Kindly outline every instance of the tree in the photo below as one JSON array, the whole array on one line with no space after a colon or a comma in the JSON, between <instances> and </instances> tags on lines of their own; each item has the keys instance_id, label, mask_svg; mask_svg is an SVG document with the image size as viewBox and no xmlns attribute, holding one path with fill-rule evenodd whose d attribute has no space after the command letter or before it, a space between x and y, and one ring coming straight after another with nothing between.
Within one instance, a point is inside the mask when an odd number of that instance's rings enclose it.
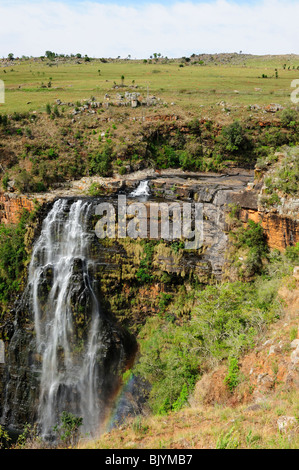
<instances>
[{"instance_id":1,"label":"tree","mask_svg":"<svg viewBox=\"0 0 299 470\"><path fill-rule=\"evenodd\" d=\"M231 152L236 152L242 149L244 150L250 144L239 121L234 121L233 123L223 128L222 132L225 142L225 149Z\"/></svg>"},{"instance_id":2,"label":"tree","mask_svg":"<svg viewBox=\"0 0 299 470\"><path fill-rule=\"evenodd\" d=\"M121 84L123 87L124 83L124 79L125 79L124 75L121 75Z\"/></svg>"},{"instance_id":3,"label":"tree","mask_svg":"<svg viewBox=\"0 0 299 470\"><path fill-rule=\"evenodd\" d=\"M14 54L13 53L9 53L8 55L8 59L10 60L14 60Z\"/></svg>"},{"instance_id":4,"label":"tree","mask_svg":"<svg viewBox=\"0 0 299 470\"><path fill-rule=\"evenodd\" d=\"M58 425L54 427L54 431L57 432L60 439L66 447L70 446L73 447L78 441L79 437L79 429L81 425L82 427L83 421L83 417L78 417L69 412L63 411L60 418L61 420L61 424L59 427Z\"/></svg>"},{"instance_id":5,"label":"tree","mask_svg":"<svg viewBox=\"0 0 299 470\"><path fill-rule=\"evenodd\" d=\"M47 51L46 50L45 55L48 59L53 60L55 58L56 54L56 53L51 51Z\"/></svg>"}]
</instances>

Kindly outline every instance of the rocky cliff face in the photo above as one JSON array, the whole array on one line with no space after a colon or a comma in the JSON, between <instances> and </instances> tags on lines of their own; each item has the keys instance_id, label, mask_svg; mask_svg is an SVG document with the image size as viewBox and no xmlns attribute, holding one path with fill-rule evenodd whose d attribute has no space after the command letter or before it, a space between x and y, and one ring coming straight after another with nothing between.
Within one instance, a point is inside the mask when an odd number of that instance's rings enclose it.
<instances>
[{"instance_id":1,"label":"rocky cliff face","mask_svg":"<svg viewBox=\"0 0 299 470\"><path fill-rule=\"evenodd\" d=\"M268 246L272 249L284 250L288 246L295 246L299 241L299 221L295 219L275 213L269 213L259 212L258 209L254 210L250 209L243 209L241 212L241 219L245 222L251 220L262 225L267 239Z\"/></svg>"},{"instance_id":2,"label":"rocky cliff face","mask_svg":"<svg viewBox=\"0 0 299 470\"><path fill-rule=\"evenodd\" d=\"M16 195L7 193L5 194L0 194L0 222L7 224L13 224L18 221L20 216L20 212L25 209L30 212L34 210L35 205L32 198L28 197L24 195Z\"/></svg>"}]
</instances>

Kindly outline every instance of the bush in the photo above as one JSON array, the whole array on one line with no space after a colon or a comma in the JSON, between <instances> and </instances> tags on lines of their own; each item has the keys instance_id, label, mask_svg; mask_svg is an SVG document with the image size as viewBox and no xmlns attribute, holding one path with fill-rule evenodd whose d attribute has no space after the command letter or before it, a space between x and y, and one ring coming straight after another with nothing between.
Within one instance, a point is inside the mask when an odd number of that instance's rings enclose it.
<instances>
[{"instance_id":1,"label":"bush","mask_svg":"<svg viewBox=\"0 0 299 470\"><path fill-rule=\"evenodd\" d=\"M33 191L36 192L43 192L47 191L47 188L45 184L41 181L36 181L38 182L34 183L33 187Z\"/></svg>"},{"instance_id":2,"label":"bush","mask_svg":"<svg viewBox=\"0 0 299 470\"><path fill-rule=\"evenodd\" d=\"M156 156L156 161L158 168L177 168L180 166L179 155L177 151L172 147L170 145L164 144L159 149Z\"/></svg>"},{"instance_id":3,"label":"bush","mask_svg":"<svg viewBox=\"0 0 299 470\"><path fill-rule=\"evenodd\" d=\"M37 424L32 425L27 423L26 423L23 431L18 437L17 442L14 448L19 449L29 448L32 446L40 446L42 441L41 437L38 434Z\"/></svg>"},{"instance_id":4,"label":"bush","mask_svg":"<svg viewBox=\"0 0 299 470\"><path fill-rule=\"evenodd\" d=\"M17 176L15 179L15 185L17 189L21 192L29 192L32 188L32 178L30 174L26 170L22 170Z\"/></svg>"},{"instance_id":5,"label":"bush","mask_svg":"<svg viewBox=\"0 0 299 470\"><path fill-rule=\"evenodd\" d=\"M142 244L144 252L144 257L141 259L139 268L136 274L136 278L138 282L142 284L152 282L154 277L151 273L152 263L155 244L155 242L148 241L144 240L142 240Z\"/></svg>"},{"instance_id":6,"label":"bush","mask_svg":"<svg viewBox=\"0 0 299 470\"><path fill-rule=\"evenodd\" d=\"M121 166L119 170L119 174L122 175L126 174L126 170L127 171L125 166Z\"/></svg>"},{"instance_id":7,"label":"bush","mask_svg":"<svg viewBox=\"0 0 299 470\"><path fill-rule=\"evenodd\" d=\"M49 116L51 113L51 106L48 102L46 105L46 112Z\"/></svg>"},{"instance_id":8,"label":"bush","mask_svg":"<svg viewBox=\"0 0 299 470\"><path fill-rule=\"evenodd\" d=\"M111 173L112 148L109 144L108 144L106 144L102 152L101 153L99 152L94 155L91 156L90 161L90 172L95 175L97 174L101 176L109 176Z\"/></svg>"},{"instance_id":9,"label":"bush","mask_svg":"<svg viewBox=\"0 0 299 470\"><path fill-rule=\"evenodd\" d=\"M239 372L238 359L234 356L229 358L229 362L228 373L224 380L225 383L228 387L231 392L233 392L239 382Z\"/></svg>"},{"instance_id":10,"label":"bush","mask_svg":"<svg viewBox=\"0 0 299 470\"><path fill-rule=\"evenodd\" d=\"M166 308L170 302L172 300L173 296L172 294L169 294L162 292L160 296L159 304L160 311L164 312Z\"/></svg>"},{"instance_id":11,"label":"bush","mask_svg":"<svg viewBox=\"0 0 299 470\"><path fill-rule=\"evenodd\" d=\"M266 260L269 252L269 249L266 242L266 238L263 229L261 225L249 220L246 227L238 221L234 222L235 226L231 228L229 235L230 240L232 245L230 250L227 254L230 266L235 268L239 279L246 279L254 277L262 272ZM242 258L242 262L240 262L240 258Z\"/></svg>"},{"instance_id":12,"label":"bush","mask_svg":"<svg viewBox=\"0 0 299 470\"><path fill-rule=\"evenodd\" d=\"M289 137L287 133L281 132L281 130L277 130L276 128L271 128L269 129L264 132L258 137L257 146L278 148L277 147L290 143L289 142Z\"/></svg>"},{"instance_id":13,"label":"bush","mask_svg":"<svg viewBox=\"0 0 299 470\"><path fill-rule=\"evenodd\" d=\"M286 248L285 253L286 258L290 261L295 264L299 264L299 242L294 246L290 246Z\"/></svg>"},{"instance_id":14,"label":"bush","mask_svg":"<svg viewBox=\"0 0 299 470\"><path fill-rule=\"evenodd\" d=\"M273 170L271 172L271 176L266 176L264 182L266 189L266 195L273 195L272 200L274 202L278 202L277 196L275 196L275 191L283 192L287 195L294 196L298 196L299 178L299 153L297 149L289 148L285 153L283 157L279 160L278 165L274 163ZM266 164L275 162L276 161L272 158L267 157Z\"/></svg>"},{"instance_id":15,"label":"bush","mask_svg":"<svg viewBox=\"0 0 299 470\"><path fill-rule=\"evenodd\" d=\"M151 317L148 321L143 330L144 340L141 340L141 357L139 363L136 367L136 372L149 381L152 387L150 394L150 404L154 413L159 414L164 414L176 407L180 406L187 396L193 389L198 372L197 365L198 360L196 352L192 349L188 339L186 340L185 335L186 331L184 327L179 328L175 325L157 318Z\"/></svg>"},{"instance_id":16,"label":"bush","mask_svg":"<svg viewBox=\"0 0 299 470\"><path fill-rule=\"evenodd\" d=\"M0 449L5 448L7 448L8 445L11 440L11 439L8 433L4 429L0 424Z\"/></svg>"},{"instance_id":17,"label":"bush","mask_svg":"<svg viewBox=\"0 0 299 470\"><path fill-rule=\"evenodd\" d=\"M6 127L8 123L8 118L6 114L2 115L0 113L0 124L2 124L4 128L5 127Z\"/></svg>"},{"instance_id":18,"label":"bush","mask_svg":"<svg viewBox=\"0 0 299 470\"><path fill-rule=\"evenodd\" d=\"M0 223L0 301L7 301L15 297L16 293L20 290L20 286L22 281L22 273L28 256L26 251L24 239L26 231L26 226L30 216L28 211L24 210L18 224L9 226Z\"/></svg>"},{"instance_id":19,"label":"bush","mask_svg":"<svg viewBox=\"0 0 299 470\"><path fill-rule=\"evenodd\" d=\"M8 187L9 175L7 174L5 174L2 180L2 186L5 191L7 191Z\"/></svg>"},{"instance_id":20,"label":"bush","mask_svg":"<svg viewBox=\"0 0 299 470\"><path fill-rule=\"evenodd\" d=\"M222 133L224 139L225 149L233 153L246 148L248 144L248 140L241 125L237 120L229 126L223 128Z\"/></svg>"},{"instance_id":21,"label":"bush","mask_svg":"<svg viewBox=\"0 0 299 470\"><path fill-rule=\"evenodd\" d=\"M65 447L72 447L78 442L79 436L79 429L83 422L83 418L75 416L71 413L64 411L61 415L60 420L61 418L61 424L59 427L58 425L54 427L54 432L57 433L59 438L63 443Z\"/></svg>"},{"instance_id":22,"label":"bush","mask_svg":"<svg viewBox=\"0 0 299 470\"><path fill-rule=\"evenodd\" d=\"M58 156L57 152L52 148L50 148L47 153L47 154L50 160L51 159L56 159Z\"/></svg>"},{"instance_id":23,"label":"bush","mask_svg":"<svg viewBox=\"0 0 299 470\"><path fill-rule=\"evenodd\" d=\"M297 111L292 109L286 108L281 113L280 117L283 127L290 127L292 123L293 124L295 125L297 121L298 124L298 113Z\"/></svg>"},{"instance_id":24,"label":"bush","mask_svg":"<svg viewBox=\"0 0 299 470\"><path fill-rule=\"evenodd\" d=\"M94 197L96 196L103 195L105 192L105 188L99 184L95 182L93 182L90 186L88 190L89 195Z\"/></svg>"}]
</instances>

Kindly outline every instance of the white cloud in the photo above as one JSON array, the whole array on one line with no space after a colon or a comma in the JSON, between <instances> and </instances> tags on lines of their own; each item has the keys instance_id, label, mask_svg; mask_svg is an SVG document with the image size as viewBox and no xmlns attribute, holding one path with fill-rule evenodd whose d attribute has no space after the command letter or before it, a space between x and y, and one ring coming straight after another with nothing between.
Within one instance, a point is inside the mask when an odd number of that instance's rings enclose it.
<instances>
[{"instance_id":1,"label":"white cloud","mask_svg":"<svg viewBox=\"0 0 299 470\"><path fill-rule=\"evenodd\" d=\"M60 53L86 53L93 57L112 57L129 55L139 58L147 57L154 52L159 52L169 57L179 57L201 52L213 53L220 52L236 52L241 51L256 54L298 53L298 32L299 4L297 0L266 0L256 3L236 3L226 0L207 1L203 3L191 2L178 2L166 6L161 2L142 4L137 7L86 1L79 2L74 5L62 1L36 2L26 1L1 2L0 9L0 56L6 56L10 52L19 55L41 56L47 49Z\"/></svg>"}]
</instances>

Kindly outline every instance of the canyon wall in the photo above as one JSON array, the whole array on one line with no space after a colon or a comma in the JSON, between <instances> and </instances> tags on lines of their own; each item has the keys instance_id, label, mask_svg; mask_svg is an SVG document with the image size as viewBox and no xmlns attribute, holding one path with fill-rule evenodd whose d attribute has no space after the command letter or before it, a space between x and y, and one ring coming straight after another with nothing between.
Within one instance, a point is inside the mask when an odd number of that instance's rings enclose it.
<instances>
[{"instance_id":1,"label":"canyon wall","mask_svg":"<svg viewBox=\"0 0 299 470\"><path fill-rule=\"evenodd\" d=\"M151 200L169 202L197 202L202 204L203 216L203 246L196 250L186 250L176 241L155 240L111 239L99 240L94 233L96 220L95 211L90 212L89 229L93 237L89 247L89 258L94 260L93 277L102 311L109 324L114 323L117 330L124 327L135 335L148 316L157 314L161 308L161 303L172 297L176 298L184 288L187 293L189 285L208 284L214 280L221 280L228 238L226 216L231 204L241 207L240 218L245 224L250 219L262 224L270 247L281 250L299 241L298 218L272 211L261 211L258 206L259 188L253 188L253 173L245 170L235 170L228 174L184 174L173 171L147 175L150 198L144 201L147 207ZM37 415L41 361L35 343L34 321L27 292L22 299L16 303L13 314L15 318L5 342L6 350L6 363L1 365L0 412L3 424L19 429L27 422L35 422ZM32 197L23 195L5 194L0 195L0 221L6 223L16 223L22 209L34 210L38 201L40 205L37 220L40 225L59 196L56 192ZM114 181L113 190L107 185L106 198L117 207L117 193L125 194L129 203L134 201L130 196L132 189L136 188L140 180L132 177L121 181ZM88 199L94 206L104 200L103 196L90 197L69 193L68 200ZM115 334L113 340L109 337L105 338L104 349L108 351L112 344L117 348L120 340ZM44 284L40 286L40 295L46 297L51 279L45 275ZM79 313L80 309L75 307L79 330L85 327L85 321ZM79 282L78 286L74 285L74 306L83 284ZM37 237L41 227L35 227ZM111 361L107 355L107 365ZM123 365L130 360L128 356Z\"/></svg>"},{"instance_id":2,"label":"canyon wall","mask_svg":"<svg viewBox=\"0 0 299 470\"><path fill-rule=\"evenodd\" d=\"M253 172L248 170L236 169L227 174L205 174L163 170L158 172L145 172L145 176L148 180L152 195L158 198L164 198L168 200L196 201L205 204L213 203L215 197L215 207L227 210L229 204L236 204L241 208L240 218L245 224L249 219L261 224L265 232L269 247L284 250L287 246L296 244L299 240L299 225L298 210L290 211L265 210L258 205L258 198L261 184L256 185L252 190ZM41 205L62 196L73 196L87 194L88 184L88 177L77 182L73 182L73 189L67 190L54 191L45 194L41 193L32 195L5 193L0 194L0 223L8 224L17 222L23 209L34 211L37 203ZM140 176L127 178L107 178L107 182L100 178L104 195L115 195L120 192L129 192L138 185Z\"/></svg>"}]
</instances>

